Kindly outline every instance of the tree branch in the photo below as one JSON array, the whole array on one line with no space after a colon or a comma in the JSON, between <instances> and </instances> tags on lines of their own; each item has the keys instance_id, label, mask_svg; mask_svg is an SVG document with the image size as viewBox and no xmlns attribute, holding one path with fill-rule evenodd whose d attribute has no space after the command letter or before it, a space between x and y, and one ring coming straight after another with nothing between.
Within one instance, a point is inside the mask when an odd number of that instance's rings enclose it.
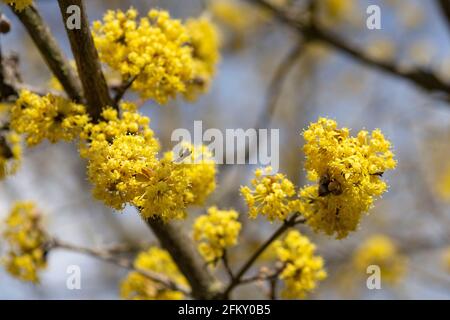
<instances>
[{"instance_id":1,"label":"tree branch","mask_svg":"<svg viewBox=\"0 0 450 320\"><path fill-rule=\"evenodd\" d=\"M179 226L172 223L165 223L158 219L150 218L145 220L160 242L162 247L169 252L180 270L188 280L192 289L192 296L197 299L213 299L219 297L220 284L210 273L203 263L202 259L194 247L192 241Z\"/></svg>"},{"instance_id":2,"label":"tree branch","mask_svg":"<svg viewBox=\"0 0 450 320\"><path fill-rule=\"evenodd\" d=\"M79 76L83 87L84 95L86 100L88 112L94 120L98 120L104 107L109 106L113 106L113 102L109 94L108 88L101 66L91 33L84 3L82 0L58 0L63 20L70 42L72 50L77 66ZM73 5L78 6L81 10L81 29L69 30L66 22L69 16L67 12L67 8Z\"/></svg>"},{"instance_id":3,"label":"tree branch","mask_svg":"<svg viewBox=\"0 0 450 320\"><path fill-rule=\"evenodd\" d=\"M121 258L114 255L116 250L113 248L106 250L87 248L78 246L53 238L49 240L48 249L57 249L57 248L88 255L123 268L137 272L145 277L170 289L179 291L187 295L190 295L190 290L184 286L173 281L167 276L148 270L141 269L134 266L133 262L127 259Z\"/></svg>"},{"instance_id":4,"label":"tree branch","mask_svg":"<svg viewBox=\"0 0 450 320\"><path fill-rule=\"evenodd\" d=\"M446 101L450 101L450 84L444 82L434 74L428 71L419 68L411 70L404 70L392 62L379 61L371 58L366 54L336 35L319 28L317 25L308 25L273 5L266 0L246 0L267 10L273 14L279 21L287 25L303 35L307 39L321 42L353 58L357 61L367 66L380 70L397 77L406 80L431 93L436 93L442 96Z\"/></svg>"},{"instance_id":5,"label":"tree branch","mask_svg":"<svg viewBox=\"0 0 450 320\"><path fill-rule=\"evenodd\" d=\"M17 16L27 30L48 66L55 76L59 81L70 99L79 102L82 100L82 93L81 86L78 79L67 60L64 56L56 41L51 33L49 28L40 15L37 9L34 5L30 5L30 6L21 11L17 11L13 8L11 8L12 12Z\"/></svg>"},{"instance_id":6,"label":"tree branch","mask_svg":"<svg viewBox=\"0 0 450 320\"><path fill-rule=\"evenodd\" d=\"M439 4L441 9L442 9L442 12L446 19L447 24L450 30L450 1L446 0L437 0Z\"/></svg>"},{"instance_id":7,"label":"tree branch","mask_svg":"<svg viewBox=\"0 0 450 320\"><path fill-rule=\"evenodd\" d=\"M224 298L228 299L230 294L232 290L242 282L242 279L245 274L252 266L264 251L279 237L286 231L297 224L305 222L302 220L298 220L299 214L295 212L289 219L285 220L281 226L272 234L270 238L265 241L254 253L247 261L239 270L237 274L225 290L223 294Z\"/></svg>"}]
</instances>

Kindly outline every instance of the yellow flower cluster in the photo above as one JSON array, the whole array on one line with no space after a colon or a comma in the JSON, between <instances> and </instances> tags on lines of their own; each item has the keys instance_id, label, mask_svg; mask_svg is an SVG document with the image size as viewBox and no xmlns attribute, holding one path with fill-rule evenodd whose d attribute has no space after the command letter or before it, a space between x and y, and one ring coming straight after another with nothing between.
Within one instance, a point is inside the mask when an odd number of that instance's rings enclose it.
<instances>
[{"instance_id":1,"label":"yellow flower cluster","mask_svg":"<svg viewBox=\"0 0 450 320\"><path fill-rule=\"evenodd\" d=\"M87 114L84 106L70 102L71 101L50 94L44 97L39 96L26 90L20 91L20 96L11 110L11 128L21 134L26 134L26 141L29 146L33 146L39 144L43 139L47 139L53 143L61 140L70 141L78 137L83 128L89 121L89 117Z\"/></svg>"},{"instance_id":2,"label":"yellow flower cluster","mask_svg":"<svg viewBox=\"0 0 450 320\"><path fill-rule=\"evenodd\" d=\"M273 247L280 262L282 263L283 267L279 277L284 283L284 287L282 293L283 297L289 299L304 298L306 294L314 290L317 286L317 282L325 279L327 275L324 269L324 260L319 256L315 256L315 245L311 243L307 237L303 236L296 230L292 230L281 240L274 242Z\"/></svg>"},{"instance_id":3,"label":"yellow flower cluster","mask_svg":"<svg viewBox=\"0 0 450 320\"><path fill-rule=\"evenodd\" d=\"M128 274L126 278L122 282L120 288L120 294L123 299L144 300L179 300L184 298L184 294L178 291L167 289L162 285L150 279L137 271L133 271ZM187 285L188 283L184 277L180 272L170 256L169 253L156 247L152 247L148 251L139 253L134 263L135 268L142 271L151 271L160 273L166 275L173 281L181 285Z\"/></svg>"},{"instance_id":4,"label":"yellow flower cluster","mask_svg":"<svg viewBox=\"0 0 450 320\"><path fill-rule=\"evenodd\" d=\"M191 197L189 196L193 205L203 205L207 197L216 189L216 166L215 161L211 152L206 146L202 145L196 146L190 143L184 142L182 144L183 151L176 158L173 152L166 152L165 157L173 161L183 165L186 176L189 181Z\"/></svg>"},{"instance_id":5,"label":"yellow flower cluster","mask_svg":"<svg viewBox=\"0 0 450 320\"><path fill-rule=\"evenodd\" d=\"M9 132L5 134L3 134L0 129L0 180L2 180L8 175L14 174L20 166L22 150L20 144L21 140L19 135L13 132Z\"/></svg>"},{"instance_id":6,"label":"yellow flower cluster","mask_svg":"<svg viewBox=\"0 0 450 320\"><path fill-rule=\"evenodd\" d=\"M12 5L14 5L15 10L20 11L24 9L30 5L31 5L33 1L31 0L3 0L3 2Z\"/></svg>"},{"instance_id":7,"label":"yellow flower cluster","mask_svg":"<svg viewBox=\"0 0 450 320\"><path fill-rule=\"evenodd\" d=\"M154 166L157 161L156 156L159 146L153 132L149 127L150 119L137 113L135 105L123 102L120 106L121 117L119 119L119 111L107 107L102 114L102 122L88 124L80 135L82 142L80 149L81 156L88 159L88 176L94 187L93 193L95 198L102 200L108 205L118 210L122 210L126 203L129 203L142 194L142 184L141 173L150 166Z\"/></svg>"},{"instance_id":8,"label":"yellow flower cluster","mask_svg":"<svg viewBox=\"0 0 450 320\"><path fill-rule=\"evenodd\" d=\"M83 142L80 149L81 155L89 160L88 165L88 176L94 187L93 193L96 198L104 201L108 205L120 211L127 203L138 207L144 218L158 217L166 221L170 219L185 217L185 210L188 205L195 204L203 204L206 198L215 188L215 177L216 169L210 153L205 147L195 148L190 145L185 148L189 151L189 159L193 160L191 164L180 163L171 152L164 154L161 160L157 157L159 144L149 126L150 119L140 115L133 104L123 103L120 107L121 118L119 112L111 108L106 108L102 114L103 120L95 124L88 124L80 135Z\"/></svg>"},{"instance_id":9,"label":"yellow flower cluster","mask_svg":"<svg viewBox=\"0 0 450 320\"><path fill-rule=\"evenodd\" d=\"M219 60L219 49L220 43L218 31L215 26L207 17L201 17L197 19L189 19L186 23L186 27L190 37L190 45L192 46L193 66L193 79L188 83L186 92L184 94L187 99L191 101L195 100L199 94L204 93L208 90L215 72L216 66Z\"/></svg>"},{"instance_id":10,"label":"yellow flower cluster","mask_svg":"<svg viewBox=\"0 0 450 320\"><path fill-rule=\"evenodd\" d=\"M193 227L193 236L195 241L199 242L198 249L203 258L209 263L214 263L221 259L224 254L225 249L236 245L238 236L241 229L241 223L237 221L238 213L234 210L220 210L215 207L209 207L207 214L199 216L196 220Z\"/></svg>"},{"instance_id":11,"label":"yellow flower cluster","mask_svg":"<svg viewBox=\"0 0 450 320\"><path fill-rule=\"evenodd\" d=\"M381 275L381 281L390 284L396 284L404 277L407 266L407 259L399 253L398 249L393 241L389 237L382 235L373 235L364 241L356 251L354 252L353 263L356 269L363 274L366 275L367 267L371 265L375 265L380 267Z\"/></svg>"},{"instance_id":12,"label":"yellow flower cluster","mask_svg":"<svg viewBox=\"0 0 450 320\"><path fill-rule=\"evenodd\" d=\"M135 205L139 207L144 218L146 218L158 216L164 220L185 218L186 212L187 205L202 205L205 201L208 195L215 190L216 184L215 180L216 170L216 166L211 153L205 146L195 146L183 143L184 151L182 155L175 156L172 151L165 153L163 157L152 170L145 172L143 182L145 190L142 196L135 199Z\"/></svg>"},{"instance_id":13,"label":"yellow flower cluster","mask_svg":"<svg viewBox=\"0 0 450 320\"><path fill-rule=\"evenodd\" d=\"M216 20L230 29L234 32L240 35L261 24L265 19L264 15L257 9L252 7L246 3L239 0L217 0L213 1L210 1L209 10Z\"/></svg>"},{"instance_id":14,"label":"yellow flower cluster","mask_svg":"<svg viewBox=\"0 0 450 320\"><path fill-rule=\"evenodd\" d=\"M304 148L306 159L305 167L310 180L317 182L317 185L307 186L299 192L303 203L303 213L311 227L317 231L323 231L329 235L336 234L336 238L343 238L356 229L363 213L367 212L372 205L375 197L384 193L388 187L381 177L384 172L396 166L390 143L384 137L380 130L375 130L370 134L366 131L360 131L356 137L351 137L348 128L338 129L335 120L320 118L317 123L312 123L303 134L306 141Z\"/></svg>"},{"instance_id":15,"label":"yellow flower cluster","mask_svg":"<svg viewBox=\"0 0 450 320\"><path fill-rule=\"evenodd\" d=\"M255 172L255 177L251 182L253 189L247 186L241 187L241 193L245 200L249 210L249 214L251 218L256 218L258 214L265 216L269 221L278 220L282 221L286 219L290 213L299 211L299 200L294 198L296 193L294 184L282 174L278 173L279 174L270 175L272 168L267 166L265 169L257 169Z\"/></svg>"},{"instance_id":16,"label":"yellow flower cluster","mask_svg":"<svg viewBox=\"0 0 450 320\"><path fill-rule=\"evenodd\" d=\"M177 93L186 91L186 85L193 77L193 66L192 51L189 45L189 35L184 25L178 20L171 18L167 11L150 10L147 16L137 21L138 12L132 8L125 12L119 11L108 11L103 18L103 22L97 21L93 23L93 37L100 56L100 59L113 69L119 72L125 80L135 79L131 88L140 93L142 98L151 98L162 104L166 103L169 98L175 97Z\"/></svg>"},{"instance_id":17,"label":"yellow flower cluster","mask_svg":"<svg viewBox=\"0 0 450 320\"><path fill-rule=\"evenodd\" d=\"M154 166L143 171L142 184L142 195L136 198L133 202L140 210L141 214L145 219L158 217L165 221L172 219L181 219L185 218L187 205L191 204L193 199L191 194L189 181L182 166L174 162L167 156L156 162Z\"/></svg>"},{"instance_id":18,"label":"yellow flower cluster","mask_svg":"<svg viewBox=\"0 0 450 320\"><path fill-rule=\"evenodd\" d=\"M9 251L3 261L8 272L12 275L24 281L39 282L38 272L42 269L46 267L45 251L44 247L47 240L46 236L41 226L41 218L34 204L30 202L19 202L15 204L6 220L6 230L4 230L3 235L7 242L9 247Z\"/></svg>"},{"instance_id":19,"label":"yellow flower cluster","mask_svg":"<svg viewBox=\"0 0 450 320\"><path fill-rule=\"evenodd\" d=\"M354 0L321 0L319 3L323 20L326 22L338 22L350 16L352 12L355 5Z\"/></svg>"}]
</instances>

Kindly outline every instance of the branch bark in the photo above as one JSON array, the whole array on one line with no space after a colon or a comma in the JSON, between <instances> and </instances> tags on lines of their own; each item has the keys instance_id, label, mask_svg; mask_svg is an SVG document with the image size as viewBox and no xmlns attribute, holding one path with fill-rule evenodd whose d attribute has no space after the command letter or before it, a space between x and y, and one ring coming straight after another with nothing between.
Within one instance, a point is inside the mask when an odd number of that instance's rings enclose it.
<instances>
[{"instance_id":1,"label":"branch bark","mask_svg":"<svg viewBox=\"0 0 450 320\"><path fill-rule=\"evenodd\" d=\"M17 16L24 26L40 52L46 63L55 76L61 84L69 98L77 102L82 102L82 92L81 85L76 75L59 47L48 26L43 19L34 5L31 5L20 12L11 7L12 12Z\"/></svg>"},{"instance_id":2,"label":"branch bark","mask_svg":"<svg viewBox=\"0 0 450 320\"><path fill-rule=\"evenodd\" d=\"M302 218L299 219L299 214L295 212L289 219L285 220L283 224L259 247L247 261L239 270L237 274L225 290L222 296L226 299L228 299L231 293L234 288L242 283L242 279L245 274L253 265L256 261L267 248L279 237L290 228L298 224L304 223L306 221Z\"/></svg>"},{"instance_id":3,"label":"branch bark","mask_svg":"<svg viewBox=\"0 0 450 320\"><path fill-rule=\"evenodd\" d=\"M275 18L303 35L308 40L321 42L365 65L382 71L407 81L428 92L442 95L444 100L450 102L450 84L444 82L431 72L419 68L410 70L405 70L396 65L394 62L389 62L374 60L366 54L338 36L320 28L316 25L309 25L299 20L273 5L266 0L245 0L267 10L273 14Z\"/></svg>"},{"instance_id":4,"label":"branch bark","mask_svg":"<svg viewBox=\"0 0 450 320\"><path fill-rule=\"evenodd\" d=\"M170 253L173 259L190 284L192 292L192 296L197 299L213 299L219 297L220 284L210 273L199 254L194 247L192 241L179 226L172 223L165 223L157 219L151 218L146 221L149 227L151 228L163 247Z\"/></svg>"},{"instance_id":5,"label":"branch bark","mask_svg":"<svg viewBox=\"0 0 450 320\"><path fill-rule=\"evenodd\" d=\"M442 12L446 19L447 24L450 31L450 1L446 0L438 0L439 5L442 10Z\"/></svg>"},{"instance_id":6,"label":"branch bark","mask_svg":"<svg viewBox=\"0 0 450 320\"><path fill-rule=\"evenodd\" d=\"M49 242L48 246L48 250L55 249L62 249L83 254L88 255L123 268L137 272L145 277L170 289L179 291L187 295L191 295L189 289L173 281L167 276L149 270L145 270L135 267L132 261L128 259L121 258L114 255L114 250L109 250L95 249L77 246L69 243L64 242L53 237Z\"/></svg>"},{"instance_id":7,"label":"branch bark","mask_svg":"<svg viewBox=\"0 0 450 320\"><path fill-rule=\"evenodd\" d=\"M110 96L108 87L105 79L91 33L84 3L82 0L58 0L59 5L72 50L77 66L79 77L80 77L87 105L87 109L94 121L98 120L101 116L102 109L107 106L113 106L113 102ZM67 21L70 15L67 10L72 5L78 6L81 10L81 28L72 30L68 29Z\"/></svg>"}]
</instances>

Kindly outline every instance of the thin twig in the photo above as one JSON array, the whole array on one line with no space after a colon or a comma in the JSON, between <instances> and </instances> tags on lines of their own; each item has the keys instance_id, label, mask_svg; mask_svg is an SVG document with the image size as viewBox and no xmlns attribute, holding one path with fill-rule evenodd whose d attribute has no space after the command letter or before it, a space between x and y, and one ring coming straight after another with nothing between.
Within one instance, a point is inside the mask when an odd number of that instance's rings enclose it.
<instances>
[{"instance_id":1,"label":"thin twig","mask_svg":"<svg viewBox=\"0 0 450 320\"><path fill-rule=\"evenodd\" d=\"M127 91L132 85L137 78L138 76L137 74L121 84L117 89L116 94L113 99L113 102L114 106L118 106L118 105L120 101L123 97Z\"/></svg>"},{"instance_id":2,"label":"thin twig","mask_svg":"<svg viewBox=\"0 0 450 320\"><path fill-rule=\"evenodd\" d=\"M232 290L241 283L242 278L264 251L280 236L287 230L295 225L299 215L298 213L294 213L289 219L285 220L281 226L259 247L247 261L239 270L233 281L228 285L223 294L224 298L227 300Z\"/></svg>"},{"instance_id":3,"label":"thin twig","mask_svg":"<svg viewBox=\"0 0 450 320\"><path fill-rule=\"evenodd\" d=\"M78 102L82 101L82 91L80 82L58 45L49 28L39 13L38 9L33 4L22 10L17 12L12 6L11 8L12 12L17 16L27 30L29 34L48 66L60 83L69 97L73 100Z\"/></svg>"},{"instance_id":4,"label":"thin twig","mask_svg":"<svg viewBox=\"0 0 450 320\"><path fill-rule=\"evenodd\" d=\"M225 249L224 252L221 258L222 261L225 269L230 279L230 281L233 281L234 279L234 275L229 264L228 257L228 253Z\"/></svg>"},{"instance_id":5,"label":"thin twig","mask_svg":"<svg viewBox=\"0 0 450 320\"><path fill-rule=\"evenodd\" d=\"M187 295L190 295L190 290L184 286L173 281L168 277L150 270L146 270L135 267L131 260L118 257L113 254L116 250L106 249L95 249L77 246L54 238L49 241L49 249L57 249L57 248L88 255L123 268L137 272L153 281L163 285L169 289L179 291Z\"/></svg>"},{"instance_id":6,"label":"thin twig","mask_svg":"<svg viewBox=\"0 0 450 320\"><path fill-rule=\"evenodd\" d=\"M357 61L367 66L372 67L408 81L412 83L426 91L439 94L445 101L450 101L450 84L444 82L437 76L433 73L423 69L419 68L408 70L400 67L391 61L381 61L373 59L366 54L344 40L337 35L332 34L316 25L308 25L283 10L278 8L266 0L245 0L267 10L273 14L275 18L298 32L310 41L319 41L353 58Z\"/></svg>"}]
</instances>

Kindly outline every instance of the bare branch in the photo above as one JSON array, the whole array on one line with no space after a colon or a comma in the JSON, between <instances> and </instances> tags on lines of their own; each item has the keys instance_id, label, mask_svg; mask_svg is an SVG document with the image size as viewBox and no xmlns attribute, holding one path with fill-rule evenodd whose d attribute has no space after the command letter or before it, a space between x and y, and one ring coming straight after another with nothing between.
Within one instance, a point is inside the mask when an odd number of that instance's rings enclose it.
<instances>
[{"instance_id":1,"label":"bare branch","mask_svg":"<svg viewBox=\"0 0 450 320\"><path fill-rule=\"evenodd\" d=\"M450 28L450 1L446 0L437 0L439 5L442 10L442 12L444 15L446 19L448 27Z\"/></svg>"},{"instance_id":2,"label":"bare branch","mask_svg":"<svg viewBox=\"0 0 450 320\"><path fill-rule=\"evenodd\" d=\"M107 106L113 106L113 102L109 94L108 88L101 66L91 33L84 3L82 0L58 0L63 20L70 42L73 54L77 65L78 73L80 77L89 113L94 120L98 120L101 115L102 109ZM77 5L81 10L81 28L72 30L68 29L66 22L69 17L67 8L73 5Z\"/></svg>"},{"instance_id":3,"label":"bare branch","mask_svg":"<svg viewBox=\"0 0 450 320\"><path fill-rule=\"evenodd\" d=\"M428 92L437 94L443 97L443 100L450 101L450 84L444 82L431 72L419 68L410 70L406 70L398 66L393 62L378 61L373 59L363 52L336 35L322 29L315 25L307 25L303 22L299 20L273 5L266 0L246 0L269 11L281 22L287 25L303 35L308 40L321 42L353 58L357 61L367 66L380 70L397 77L408 81Z\"/></svg>"},{"instance_id":4,"label":"bare branch","mask_svg":"<svg viewBox=\"0 0 450 320\"><path fill-rule=\"evenodd\" d=\"M279 237L286 231L297 224L299 220L298 221L299 214L295 212L289 219L285 220L283 224L261 245L247 261L239 270L233 281L228 285L223 294L224 298L227 300L232 290L242 282L242 279L245 274L253 265L263 252Z\"/></svg>"},{"instance_id":5,"label":"bare branch","mask_svg":"<svg viewBox=\"0 0 450 320\"><path fill-rule=\"evenodd\" d=\"M173 281L167 276L149 270L145 270L135 267L132 261L113 255L117 252L113 249L95 249L77 246L54 238L49 241L48 250L57 249L57 248L88 255L126 269L134 271L155 282L161 284L169 289L179 291L187 295L190 295L190 289Z\"/></svg>"},{"instance_id":6,"label":"bare branch","mask_svg":"<svg viewBox=\"0 0 450 320\"><path fill-rule=\"evenodd\" d=\"M170 223L165 223L158 219L151 218L146 221L160 242L163 248L169 252L180 270L188 280L192 289L192 296L197 299L212 299L219 297L220 284L210 273L203 263L202 259L194 247L192 241L185 233L180 226Z\"/></svg>"},{"instance_id":7,"label":"bare branch","mask_svg":"<svg viewBox=\"0 0 450 320\"><path fill-rule=\"evenodd\" d=\"M79 102L82 100L82 93L81 86L78 79L67 60L64 56L56 41L51 33L49 28L40 15L37 9L34 5L30 5L30 6L21 11L17 11L11 8L12 12L18 17L27 30L48 66L55 76L59 81L67 94L72 100Z\"/></svg>"}]
</instances>

